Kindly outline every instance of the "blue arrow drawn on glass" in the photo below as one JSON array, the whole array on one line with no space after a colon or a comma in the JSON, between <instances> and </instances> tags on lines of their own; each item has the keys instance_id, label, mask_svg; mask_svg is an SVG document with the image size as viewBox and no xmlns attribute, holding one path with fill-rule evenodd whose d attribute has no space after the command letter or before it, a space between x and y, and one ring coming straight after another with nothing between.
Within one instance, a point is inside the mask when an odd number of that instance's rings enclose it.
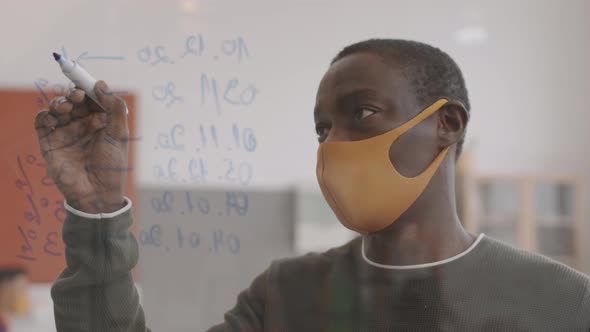
<instances>
[{"instance_id":1,"label":"blue arrow drawn on glass","mask_svg":"<svg viewBox=\"0 0 590 332\"><path fill-rule=\"evenodd\" d=\"M76 60L76 62L77 62L82 65L81 61L84 60L112 60L121 61L125 60L125 56L88 56L88 52L84 52L80 54Z\"/></svg>"}]
</instances>

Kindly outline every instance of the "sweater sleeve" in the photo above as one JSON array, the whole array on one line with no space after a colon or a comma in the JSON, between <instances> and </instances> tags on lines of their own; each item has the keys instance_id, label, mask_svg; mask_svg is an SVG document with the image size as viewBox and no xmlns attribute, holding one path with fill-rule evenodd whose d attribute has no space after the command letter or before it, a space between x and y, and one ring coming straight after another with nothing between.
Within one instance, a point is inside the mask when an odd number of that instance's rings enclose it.
<instances>
[{"instance_id":1,"label":"sweater sleeve","mask_svg":"<svg viewBox=\"0 0 590 332\"><path fill-rule=\"evenodd\" d=\"M66 267L52 286L51 293L54 305L54 311L57 330L61 332L78 331L98 332L109 331L132 331L142 332L149 331L145 326L145 317L139 302L139 297L132 278L131 271L138 261L138 247L136 239L128 230L132 223L131 211L128 209L123 213L101 219L93 219L68 211L62 232L65 249Z\"/></svg>"},{"instance_id":2,"label":"sweater sleeve","mask_svg":"<svg viewBox=\"0 0 590 332\"><path fill-rule=\"evenodd\" d=\"M585 294L584 294L580 308L580 314L584 331L590 332L590 282L589 280L586 284Z\"/></svg>"}]
</instances>

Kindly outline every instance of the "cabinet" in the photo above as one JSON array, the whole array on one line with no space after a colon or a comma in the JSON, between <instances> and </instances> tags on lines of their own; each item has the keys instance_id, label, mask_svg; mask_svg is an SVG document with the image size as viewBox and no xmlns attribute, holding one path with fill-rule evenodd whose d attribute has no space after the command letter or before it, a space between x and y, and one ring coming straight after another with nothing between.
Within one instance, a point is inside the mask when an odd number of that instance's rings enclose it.
<instances>
[{"instance_id":1,"label":"cabinet","mask_svg":"<svg viewBox=\"0 0 590 332\"><path fill-rule=\"evenodd\" d=\"M574 176L553 174L534 175L520 174L509 175L505 174L473 174L460 167L462 171L458 177L458 197L462 221L467 230L475 234L482 233L505 242L513 246L545 255L577 269L581 269L584 255L583 242L584 227L582 212L582 195L581 180Z\"/></svg>"}]
</instances>

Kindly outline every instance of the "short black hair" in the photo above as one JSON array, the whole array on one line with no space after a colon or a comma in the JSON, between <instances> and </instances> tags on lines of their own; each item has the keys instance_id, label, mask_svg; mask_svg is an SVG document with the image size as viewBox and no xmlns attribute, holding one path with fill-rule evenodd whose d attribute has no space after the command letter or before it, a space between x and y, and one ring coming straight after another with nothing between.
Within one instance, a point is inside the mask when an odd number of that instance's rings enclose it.
<instances>
[{"instance_id":1,"label":"short black hair","mask_svg":"<svg viewBox=\"0 0 590 332\"><path fill-rule=\"evenodd\" d=\"M370 39L349 45L340 51L332 61L331 65L337 61L349 55L359 53L371 53L380 56L386 61L391 61L393 65L401 69L403 75L409 81L415 92L417 101L424 105L431 104L442 96L459 101L463 104L469 113L470 105L467 88L461 70L454 60L446 53L440 49L424 43L409 40L397 39ZM464 137L457 143L457 157L461 154Z\"/></svg>"}]
</instances>

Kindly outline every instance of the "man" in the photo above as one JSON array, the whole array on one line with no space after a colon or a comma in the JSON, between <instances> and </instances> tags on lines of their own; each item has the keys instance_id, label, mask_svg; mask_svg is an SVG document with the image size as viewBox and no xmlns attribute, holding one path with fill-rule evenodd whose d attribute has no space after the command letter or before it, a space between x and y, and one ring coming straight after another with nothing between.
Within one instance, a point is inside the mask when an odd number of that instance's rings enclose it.
<instances>
[{"instance_id":1,"label":"man","mask_svg":"<svg viewBox=\"0 0 590 332\"><path fill-rule=\"evenodd\" d=\"M314 113L319 142L317 176L324 196L342 223L362 236L342 246L323 253L276 261L239 295L236 306L225 315L225 321L210 331L557 331L590 331L590 279L579 272L541 256L512 248L481 234L476 236L465 231L457 217L454 187L455 161L461 151L470 107L464 80L456 63L441 50L421 43L402 40L368 40L347 47L337 55L319 85ZM49 111L38 114L36 124L40 145L52 176L66 199L68 214L63 231L68 266L52 287L58 331L146 331L144 317L130 273L138 258L136 241L127 230L131 223L130 202L122 196L128 134L124 102L109 93L106 84L99 82L95 90L104 112L79 90L52 102Z\"/></svg>"},{"instance_id":2,"label":"man","mask_svg":"<svg viewBox=\"0 0 590 332\"><path fill-rule=\"evenodd\" d=\"M13 330L9 328L9 316L18 316L26 314L29 309L29 302L27 293L29 284L28 276L24 269L17 267L5 267L0 269L0 332L7 332Z\"/></svg>"}]
</instances>

